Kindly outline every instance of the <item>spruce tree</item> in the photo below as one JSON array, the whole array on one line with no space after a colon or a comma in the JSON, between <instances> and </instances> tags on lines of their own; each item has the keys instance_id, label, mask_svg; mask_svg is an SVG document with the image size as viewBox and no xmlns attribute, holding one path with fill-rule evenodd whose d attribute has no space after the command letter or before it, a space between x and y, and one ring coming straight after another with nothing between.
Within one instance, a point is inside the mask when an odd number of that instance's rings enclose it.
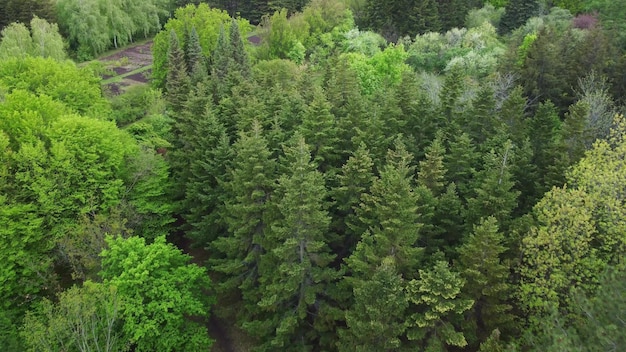
<instances>
[{"instance_id":1,"label":"spruce tree","mask_svg":"<svg viewBox=\"0 0 626 352\"><path fill-rule=\"evenodd\" d=\"M312 101L307 107L302 118L302 123L299 128L300 132L312 149L313 162L319 166L321 173L339 167L338 162L341 158L338 154L339 134L336 124L335 117L330 113L331 106L326 100L321 88L315 88Z\"/></svg>"},{"instance_id":2,"label":"spruce tree","mask_svg":"<svg viewBox=\"0 0 626 352\"><path fill-rule=\"evenodd\" d=\"M403 278L396 272L393 258L385 258L375 270L372 276L361 279L351 280L353 288L354 303L350 309L345 312L345 316L347 328L339 331L339 351L363 351L373 352L395 350L399 350L406 327L406 310L408 306L408 298L404 289L406 284Z\"/></svg>"},{"instance_id":3,"label":"spruce tree","mask_svg":"<svg viewBox=\"0 0 626 352\"><path fill-rule=\"evenodd\" d=\"M465 312L471 308L474 302L461 296L461 291L465 283L464 279L457 273L450 270L448 263L444 261L437 261L431 269L425 270L419 270L419 279L412 280L408 283L407 292L410 303L409 311L414 311L408 322L407 336L409 340L417 341L417 346L413 349L428 351L445 351L447 346L464 347L468 344L463 333L451 323L456 319L459 320Z\"/></svg>"},{"instance_id":4,"label":"spruce tree","mask_svg":"<svg viewBox=\"0 0 626 352\"><path fill-rule=\"evenodd\" d=\"M539 9L539 4L537 0L510 0L505 8L505 13L502 18L499 25L499 32L503 34L508 34L522 25L525 24L528 19L536 15Z\"/></svg>"},{"instance_id":5,"label":"spruce tree","mask_svg":"<svg viewBox=\"0 0 626 352\"><path fill-rule=\"evenodd\" d=\"M509 282L510 267L503 262L502 255L507 249L504 245L504 235L499 231L497 221L494 217L489 217L480 221L474 228L473 232L459 249L458 269L466 280L466 284L463 289L463 296L476 302L473 307L467 314L468 338L473 334L475 342L484 340L496 329L503 331L510 331L514 318L510 302L512 298L514 288Z\"/></svg>"},{"instance_id":6,"label":"spruce tree","mask_svg":"<svg viewBox=\"0 0 626 352\"><path fill-rule=\"evenodd\" d=\"M267 250L271 252L272 265L268 265L259 273L261 285L259 289L262 296L258 306L267 313L267 319L254 321L246 324L251 333L259 336L262 341L261 350L299 351L309 349L316 345L316 334L311 328L319 318L321 307L325 306L327 288L337 279L338 273L328 266L333 259L327 244L327 240L330 218L326 210L326 190L322 174L316 171L316 165L312 163L309 148L302 137L295 136L295 145L285 150L286 156L290 162L288 173L279 178L279 192L283 195L277 202L281 217L272 224Z\"/></svg>"},{"instance_id":7,"label":"spruce tree","mask_svg":"<svg viewBox=\"0 0 626 352\"><path fill-rule=\"evenodd\" d=\"M229 31L229 35L231 51L232 63L234 65L233 69L237 70L241 75L245 79L249 79L251 75L251 70L249 58L244 46L244 42L242 38L237 20L233 18Z\"/></svg>"},{"instance_id":8,"label":"spruce tree","mask_svg":"<svg viewBox=\"0 0 626 352\"><path fill-rule=\"evenodd\" d=\"M394 260L399 272L407 278L413 277L420 262L422 249L418 245L421 227L417 196L414 192L412 182L414 170L409 164L412 158L403 145L398 143L395 151L389 151L386 164L380 172L380 178L374 181L369 194L363 194L360 206L357 210L357 216L368 228L357 248L351 257L346 260L350 271L360 277L369 276L385 257L390 257Z\"/></svg>"},{"instance_id":9,"label":"spruce tree","mask_svg":"<svg viewBox=\"0 0 626 352\"><path fill-rule=\"evenodd\" d=\"M185 56L183 51L180 47L178 37L175 31L171 29L170 36L168 54L168 67L166 83L166 98L173 112L182 112L190 90L190 83L187 71L187 65L185 61Z\"/></svg>"},{"instance_id":10,"label":"spruce tree","mask_svg":"<svg viewBox=\"0 0 626 352\"><path fill-rule=\"evenodd\" d=\"M339 236L341 240L333 246L338 254L340 258L348 256L354 249L361 236L366 230L365 225L361 222L356 214L356 210L363 195L368 192L375 178L373 171L373 163L365 143L361 143L357 149L342 168L341 173L337 175L338 181L338 186L331 192L335 201L333 214L335 214L333 225L333 229Z\"/></svg>"},{"instance_id":11,"label":"spruce tree","mask_svg":"<svg viewBox=\"0 0 626 352\"><path fill-rule=\"evenodd\" d=\"M425 159L419 162L419 169L417 183L426 187L436 196L438 196L444 186L444 182L446 171L444 164L444 157L446 153L445 147L443 145L442 136L439 134L426 150Z\"/></svg>"},{"instance_id":12,"label":"spruce tree","mask_svg":"<svg viewBox=\"0 0 626 352\"><path fill-rule=\"evenodd\" d=\"M240 134L239 140L233 145L234 158L228 179L223 188L227 195L224 204L225 221L228 227L228 235L220 237L211 243L212 247L224 254L224 258L214 259L212 269L225 275L221 286L227 289L239 288L243 299L245 312L241 312L243 316L249 316L257 310L256 305L259 293L257 288L260 268L262 259L267 247L267 235L270 225L277 216L275 207L272 203L272 197L275 187L276 162L270 155L260 124L255 122L250 132Z\"/></svg>"},{"instance_id":13,"label":"spruce tree","mask_svg":"<svg viewBox=\"0 0 626 352\"><path fill-rule=\"evenodd\" d=\"M493 150L484 156L484 169L476 173L473 184L474 194L468 201L466 215L468 230L471 230L473 225L478 223L481 218L492 216L496 218L505 231L511 220L510 215L517 205L517 199L519 192L513 190L514 183L511 173L511 167L514 157L513 144L508 140L498 151Z\"/></svg>"},{"instance_id":14,"label":"spruce tree","mask_svg":"<svg viewBox=\"0 0 626 352\"><path fill-rule=\"evenodd\" d=\"M457 129L457 130L450 133L448 141L447 153L444 158L444 164L446 171L446 181L449 183L455 183L459 194L463 198L467 198L471 191L471 183L479 163L480 163L480 155L476 150L468 134Z\"/></svg>"},{"instance_id":15,"label":"spruce tree","mask_svg":"<svg viewBox=\"0 0 626 352\"><path fill-rule=\"evenodd\" d=\"M561 122L555 107L552 103L548 102L540 104L534 117L530 122L530 140L533 151L533 164L537 167L539 182L538 196L540 196L554 186L559 185L563 183L567 159L565 159L566 153L565 146L562 142Z\"/></svg>"},{"instance_id":16,"label":"spruce tree","mask_svg":"<svg viewBox=\"0 0 626 352\"><path fill-rule=\"evenodd\" d=\"M187 180L185 199L183 203L185 221L191 226L188 236L199 246L206 246L225 231L225 227L222 207L224 192L222 188L222 182L226 181L228 165L232 159L232 152L229 138L223 125L219 122L211 109L207 108L204 115L195 119L193 125L195 131L188 140L190 147L188 171L189 176Z\"/></svg>"},{"instance_id":17,"label":"spruce tree","mask_svg":"<svg viewBox=\"0 0 626 352\"><path fill-rule=\"evenodd\" d=\"M206 59L203 53L198 34L195 27L193 25L186 43L186 52L185 50L187 66L193 84L204 81L208 78L208 74L206 62Z\"/></svg>"}]
</instances>

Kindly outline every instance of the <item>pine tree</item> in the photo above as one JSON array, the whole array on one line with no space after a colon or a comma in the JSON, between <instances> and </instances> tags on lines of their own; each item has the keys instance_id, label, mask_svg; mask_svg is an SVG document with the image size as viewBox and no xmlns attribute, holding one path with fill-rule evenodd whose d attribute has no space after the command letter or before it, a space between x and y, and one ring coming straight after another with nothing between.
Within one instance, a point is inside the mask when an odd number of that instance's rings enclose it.
<instances>
[{"instance_id":1,"label":"pine tree","mask_svg":"<svg viewBox=\"0 0 626 352\"><path fill-rule=\"evenodd\" d=\"M493 90L488 86L481 88L476 97L472 102L472 107L464 117L465 123L463 123L467 132L470 136L476 145L481 146L490 138L499 132L505 130L502 121L498 119L495 109L495 100Z\"/></svg>"},{"instance_id":2,"label":"pine tree","mask_svg":"<svg viewBox=\"0 0 626 352\"><path fill-rule=\"evenodd\" d=\"M231 46L223 26L222 24L220 30L215 48L211 56L211 78L214 88L214 98L216 103L226 96L227 90L226 79L229 71L230 63L232 59L231 54L232 53Z\"/></svg>"},{"instance_id":3,"label":"pine tree","mask_svg":"<svg viewBox=\"0 0 626 352\"><path fill-rule=\"evenodd\" d=\"M511 312L512 307L508 302L512 300L513 286L508 283L509 279L510 268L502 261L502 254L508 249L503 245L504 237L498 230L497 220L493 217L489 217L480 221L474 228L473 232L459 249L458 269L466 280L466 284L463 289L463 296L474 301L474 306L468 313L468 319L466 323L470 330L465 336L474 336L479 342L488 337L490 333L496 329L504 331L511 327L514 317Z\"/></svg>"},{"instance_id":4,"label":"pine tree","mask_svg":"<svg viewBox=\"0 0 626 352\"><path fill-rule=\"evenodd\" d=\"M260 125L256 122L250 132L240 134L240 138L233 146L235 156L228 180L223 187L227 195L224 206L225 221L228 227L229 234L218 238L210 244L224 255L224 259L215 259L211 269L226 274L221 286L227 289L240 288L246 311L242 312L243 316L249 316L257 310L256 305L258 301L258 278L262 259L267 247L267 234L269 230L269 226L275 219L277 214L272 203L272 197L275 187L276 160L272 159Z\"/></svg>"},{"instance_id":5,"label":"pine tree","mask_svg":"<svg viewBox=\"0 0 626 352\"><path fill-rule=\"evenodd\" d=\"M433 231L434 237L429 240L427 247L433 247L432 252L441 251L444 253L446 258L451 259L456 257L456 250L463 237L465 232L464 227L465 220L463 216L465 212L465 208L457 191L456 185L450 182L445 191L436 200L432 221Z\"/></svg>"},{"instance_id":6,"label":"pine tree","mask_svg":"<svg viewBox=\"0 0 626 352\"><path fill-rule=\"evenodd\" d=\"M339 331L339 351L364 351L373 352L395 350L400 349L405 329L406 310L408 306L408 299L404 289L405 283L403 277L396 272L393 258L385 258L376 269L371 277L351 281L353 287L354 303L350 309L346 311L345 316L347 328Z\"/></svg>"},{"instance_id":7,"label":"pine tree","mask_svg":"<svg viewBox=\"0 0 626 352\"><path fill-rule=\"evenodd\" d=\"M326 244L330 219L325 206L326 191L322 174L315 170L317 166L312 163L309 148L302 137L295 137L296 144L285 151L290 162L289 173L280 177L279 186L282 197L277 203L282 217L271 225L271 236L268 240L268 248L274 265L269 265L260 272L261 292L262 296L258 306L268 314L268 319L256 321L246 324L252 333L262 338L262 350L300 351L315 346L316 334L310 327L319 317L321 306L325 305L326 287L337 279L338 273L328 266L334 257Z\"/></svg>"},{"instance_id":8,"label":"pine tree","mask_svg":"<svg viewBox=\"0 0 626 352\"><path fill-rule=\"evenodd\" d=\"M168 53L168 68L166 84L166 89L167 91L166 98L170 106L174 112L178 112L182 111L190 89L190 85L189 78L187 74L187 68L183 51L180 47L178 38L176 33L173 29L170 33L170 37Z\"/></svg>"}]
</instances>

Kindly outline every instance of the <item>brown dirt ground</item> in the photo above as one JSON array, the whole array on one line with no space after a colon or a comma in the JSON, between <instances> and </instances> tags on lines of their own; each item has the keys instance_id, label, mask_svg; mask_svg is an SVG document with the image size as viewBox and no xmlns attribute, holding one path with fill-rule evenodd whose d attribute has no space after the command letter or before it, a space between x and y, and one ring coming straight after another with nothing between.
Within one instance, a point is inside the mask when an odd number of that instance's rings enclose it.
<instances>
[{"instance_id":1,"label":"brown dirt ground","mask_svg":"<svg viewBox=\"0 0 626 352\"><path fill-rule=\"evenodd\" d=\"M116 74L114 75L103 75L102 78L107 79L127 73L152 64L152 40L146 43L128 48L102 58L99 60L102 62ZM120 82L111 83L103 86L103 90L107 96L119 95L125 91L125 89L133 85L150 83L151 69L143 72L126 77Z\"/></svg>"}]
</instances>

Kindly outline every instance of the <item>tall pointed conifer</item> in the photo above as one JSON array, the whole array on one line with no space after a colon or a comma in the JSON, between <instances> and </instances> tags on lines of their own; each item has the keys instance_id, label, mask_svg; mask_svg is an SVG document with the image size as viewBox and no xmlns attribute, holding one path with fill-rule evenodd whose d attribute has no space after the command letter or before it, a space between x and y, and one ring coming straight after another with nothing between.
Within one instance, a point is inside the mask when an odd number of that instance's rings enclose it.
<instances>
[{"instance_id":1,"label":"tall pointed conifer","mask_svg":"<svg viewBox=\"0 0 626 352\"><path fill-rule=\"evenodd\" d=\"M178 112L182 111L190 89L190 83L187 71L187 66L184 53L180 46L177 34L174 30L170 30L170 36L168 54L168 69L166 81L166 99L174 112Z\"/></svg>"}]
</instances>

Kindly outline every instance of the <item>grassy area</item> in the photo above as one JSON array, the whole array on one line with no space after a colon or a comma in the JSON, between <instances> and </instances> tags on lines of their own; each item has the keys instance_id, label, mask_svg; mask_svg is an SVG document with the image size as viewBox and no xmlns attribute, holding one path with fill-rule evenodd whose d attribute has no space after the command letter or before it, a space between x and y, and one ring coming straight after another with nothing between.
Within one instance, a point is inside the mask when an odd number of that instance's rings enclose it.
<instances>
[{"instance_id":1,"label":"grassy area","mask_svg":"<svg viewBox=\"0 0 626 352\"><path fill-rule=\"evenodd\" d=\"M104 85L114 83L118 83L122 81L125 78L132 75L150 70L152 67L152 65L147 65L149 66L144 66L126 73L116 76L110 78L102 81L101 83Z\"/></svg>"}]
</instances>

